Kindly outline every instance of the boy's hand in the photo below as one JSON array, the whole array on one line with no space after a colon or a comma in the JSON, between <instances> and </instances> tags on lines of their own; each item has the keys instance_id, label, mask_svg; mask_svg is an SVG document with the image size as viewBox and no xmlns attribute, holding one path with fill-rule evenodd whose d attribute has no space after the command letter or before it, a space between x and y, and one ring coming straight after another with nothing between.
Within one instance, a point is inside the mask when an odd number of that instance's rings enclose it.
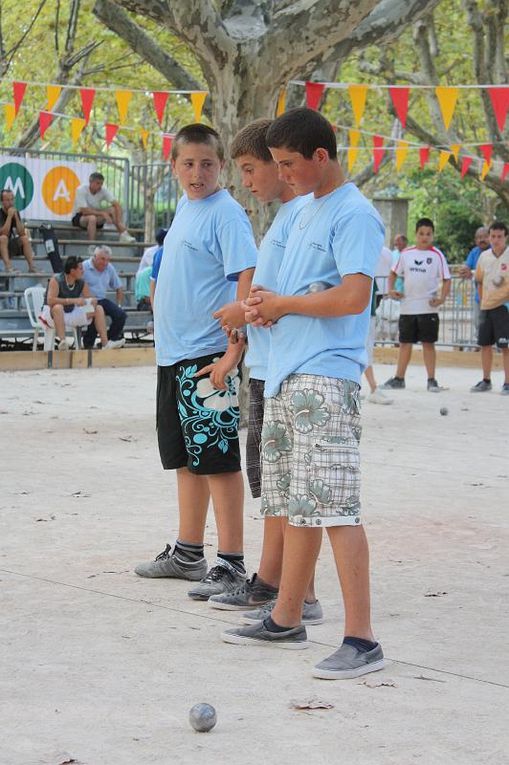
<instances>
[{"instance_id":1,"label":"boy's hand","mask_svg":"<svg viewBox=\"0 0 509 765\"><path fill-rule=\"evenodd\" d=\"M220 390L227 390L226 379L231 371L236 367L240 359L245 343L245 339L242 334L238 334L235 342L230 339L227 351L221 359L206 366L197 372L193 377L200 377L209 374L210 381L213 387Z\"/></svg>"},{"instance_id":2,"label":"boy's hand","mask_svg":"<svg viewBox=\"0 0 509 765\"><path fill-rule=\"evenodd\" d=\"M245 321L256 327L271 327L283 314L280 303L280 297L277 293L266 290L262 287L254 286L251 290L250 295L243 303L245 310Z\"/></svg>"},{"instance_id":3,"label":"boy's hand","mask_svg":"<svg viewBox=\"0 0 509 765\"><path fill-rule=\"evenodd\" d=\"M436 297L429 299L429 305L432 307L437 307L443 304L444 302L445 301L441 298Z\"/></svg>"},{"instance_id":4,"label":"boy's hand","mask_svg":"<svg viewBox=\"0 0 509 765\"><path fill-rule=\"evenodd\" d=\"M397 299L401 299L404 297L404 293L396 290L389 290L388 294L390 298Z\"/></svg>"},{"instance_id":5,"label":"boy's hand","mask_svg":"<svg viewBox=\"0 0 509 765\"><path fill-rule=\"evenodd\" d=\"M245 323L244 316L244 308L243 310L240 300L223 305L220 309L213 313L213 317L219 320L222 328L225 330L233 329L242 327Z\"/></svg>"}]
</instances>

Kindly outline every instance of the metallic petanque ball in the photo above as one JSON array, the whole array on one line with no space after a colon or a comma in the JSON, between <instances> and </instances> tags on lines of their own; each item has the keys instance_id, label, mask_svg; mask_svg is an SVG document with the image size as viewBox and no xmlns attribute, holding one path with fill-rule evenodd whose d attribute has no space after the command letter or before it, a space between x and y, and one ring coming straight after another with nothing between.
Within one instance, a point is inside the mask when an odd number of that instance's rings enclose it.
<instances>
[{"instance_id":1,"label":"metallic petanque ball","mask_svg":"<svg viewBox=\"0 0 509 765\"><path fill-rule=\"evenodd\" d=\"M209 704L205 703L198 703L192 707L189 713L189 721L194 730L198 732L208 732L216 725L217 717L215 708Z\"/></svg>"},{"instance_id":2,"label":"metallic petanque ball","mask_svg":"<svg viewBox=\"0 0 509 765\"><path fill-rule=\"evenodd\" d=\"M442 407L441 409L440 407L440 415L445 416L449 415L448 414L448 409L446 407Z\"/></svg>"}]
</instances>

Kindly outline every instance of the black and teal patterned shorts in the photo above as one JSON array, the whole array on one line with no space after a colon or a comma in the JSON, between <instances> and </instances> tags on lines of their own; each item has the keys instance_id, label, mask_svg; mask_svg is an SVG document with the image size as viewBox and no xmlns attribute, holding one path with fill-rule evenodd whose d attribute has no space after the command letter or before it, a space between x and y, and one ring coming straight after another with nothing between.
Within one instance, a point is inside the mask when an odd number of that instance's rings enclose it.
<instances>
[{"instance_id":1,"label":"black and teal patterned shorts","mask_svg":"<svg viewBox=\"0 0 509 765\"><path fill-rule=\"evenodd\" d=\"M158 367L156 406L156 418L159 450L163 469L175 469L186 467L193 473L204 475L240 471L241 467L238 436L239 416L238 393L240 382L240 369L233 369L227 379L227 390L223 391L213 388L209 376L195 377L196 372L220 358L224 354L218 353L194 359L186 359L170 366Z\"/></svg>"}]
</instances>

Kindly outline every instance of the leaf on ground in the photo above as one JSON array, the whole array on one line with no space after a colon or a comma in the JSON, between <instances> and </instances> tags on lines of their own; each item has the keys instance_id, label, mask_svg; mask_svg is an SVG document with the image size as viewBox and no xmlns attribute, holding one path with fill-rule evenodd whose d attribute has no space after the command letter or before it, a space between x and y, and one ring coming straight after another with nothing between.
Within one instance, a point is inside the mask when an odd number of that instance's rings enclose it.
<instances>
[{"instance_id":1,"label":"leaf on ground","mask_svg":"<svg viewBox=\"0 0 509 765\"><path fill-rule=\"evenodd\" d=\"M334 708L334 704L317 698L313 698L302 701L294 700L290 700L290 707L297 710L318 709L330 709Z\"/></svg>"},{"instance_id":2,"label":"leaf on ground","mask_svg":"<svg viewBox=\"0 0 509 765\"><path fill-rule=\"evenodd\" d=\"M132 442L137 440L131 435L126 435L128 436L119 436L119 440L126 442Z\"/></svg>"},{"instance_id":3,"label":"leaf on ground","mask_svg":"<svg viewBox=\"0 0 509 765\"><path fill-rule=\"evenodd\" d=\"M96 430L90 430L86 428L83 428L83 431L87 434L96 434L99 432Z\"/></svg>"},{"instance_id":4,"label":"leaf on ground","mask_svg":"<svg viewBox=\"0 0 509 765\"><path fill-rule=\"evenodd\" d=\"M362 682L360 684L370 688L386 687L390 687L397 688L396 682L391 679L387 679L382 681L370 680L365 680Z\"/></svg>"},{"instance_id":5,"label":"leaf on ground","mask_svg":"<svg viewBox=\"0 0 509 765\"><path fill-rule=\"evenodd\" d=\"M422 675L418 676L414 676L413 675L414 679L429 681L441 683L445 683L447 681L443 680L429 677L423 676L425 675Z\"/></svg>"},{"instance_id":6,"label":"leaf on ground","mask_svg":"<svg viewBox=\"0 0 509 765\"><path fill-rule=\"evenodd\" d=\"M445 591L436 591L438 592L433 592L425 593L424 596L425 597L429 598L434 597L439 597L449 594Z\"/></svg>"},{"instance_id":7,"label":"leaf on ground","mask_svg":"<svg viewBox=\"0 0 509 765\"><path fill-rule=\"evenodd\" d=\"M80 490L77 491L72 493L70 496L77 498L90 497L91 495L87 493Z\"/></svg>"},{"instance_id":8,"label":"leaf on ground","mask_svg":"<svg viewBox=\"0 0 509 765\"><path fill-rule=\"evenodd\" d=\"M47 522L48 520L49 519L43 518L37 518L35 522Z\"/></svg>"}]
</instances>

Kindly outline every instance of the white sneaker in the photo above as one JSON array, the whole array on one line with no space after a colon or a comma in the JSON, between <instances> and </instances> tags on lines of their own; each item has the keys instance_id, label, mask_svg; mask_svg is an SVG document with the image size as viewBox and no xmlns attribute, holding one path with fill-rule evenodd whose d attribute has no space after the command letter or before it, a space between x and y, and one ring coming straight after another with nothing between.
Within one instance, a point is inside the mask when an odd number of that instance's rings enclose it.
<instances>
[{"instance_id":1,"label":"white sneaker","mask_svg":"<svg viewBox=\"0 0 509 765\"><path fill-rule=\"evenodd\" d=\"M115 349L122 348L125 344L126 341L124 337L116 341L110 340L106 343L105 349Z\"/></svg>"},{"instance_id":2,"label":"white sneaker","mask_svg":"<svg viewBox=\"0 0 509 765\"><path fill-rule=\"evenodd\" d=\"M61 340L58 345L58 350L61 351L65 351L70 350L70 344L64 339L65 340Z\"/></svg>"},{"instance_id":3,"label":"white sneaker","mask_svg":"<svg viewBox=\"0 0 509 765\"><path fill-rule=\"evenodd\" d=\"M122 242L127 243L131 243L136 241L135 237L129 234L127 230L126 230L119 235L119 241Z\"/></svg>"},{"instance_id":4,"label":"white sneaker","mask_svg":"<svg viewBox=\"0 0 509 765\"><path fill-rule=\"evenodd\" d=\"M393 399L387 398L382 392L377 389L375 391L369 394L366 398L367 401L374 404L389 405L393 403Z\"/></svg>"}]
</instances>

